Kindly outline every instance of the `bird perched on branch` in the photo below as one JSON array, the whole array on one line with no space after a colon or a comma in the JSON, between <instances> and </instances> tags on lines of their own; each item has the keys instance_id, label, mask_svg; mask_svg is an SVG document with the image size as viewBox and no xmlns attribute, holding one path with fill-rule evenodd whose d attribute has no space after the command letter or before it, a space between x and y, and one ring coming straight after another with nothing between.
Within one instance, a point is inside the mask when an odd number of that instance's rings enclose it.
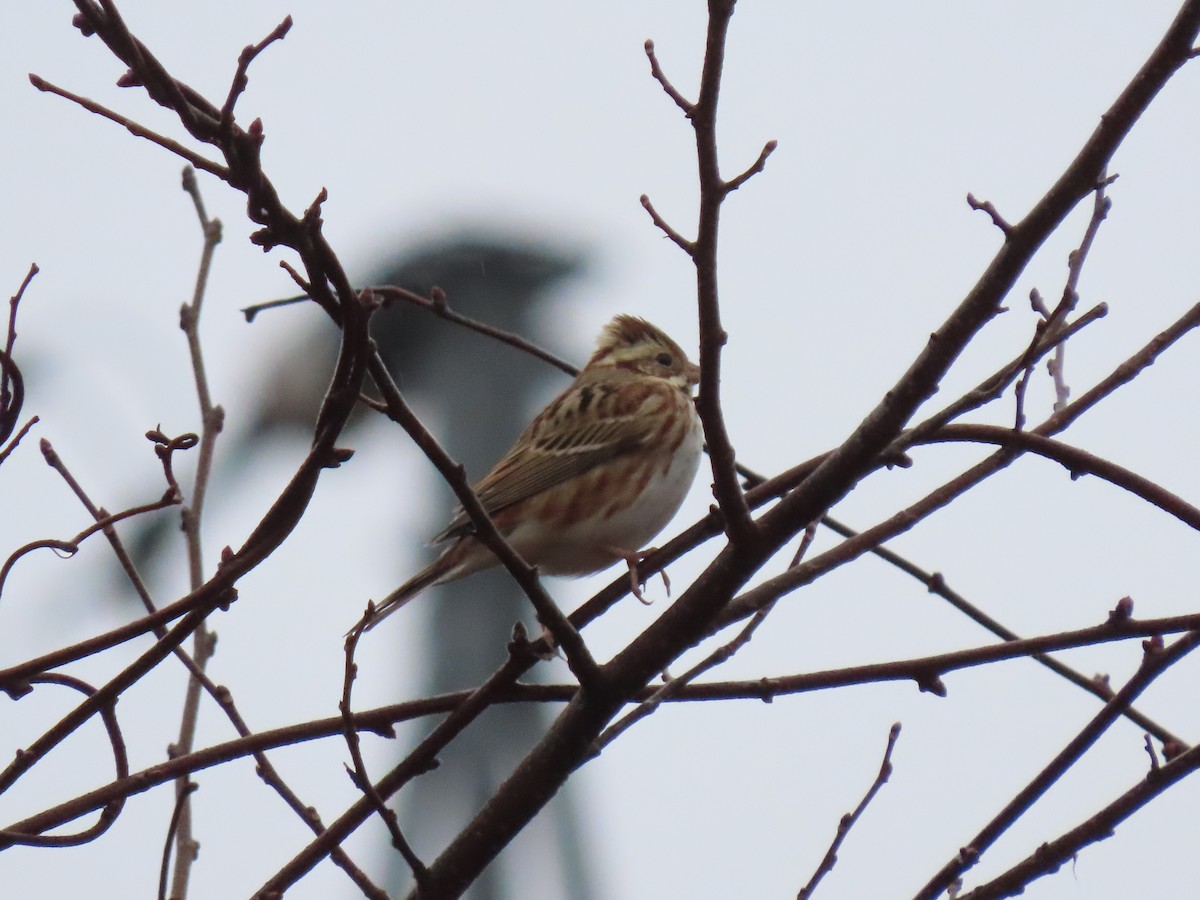
<instances>
[{"instance_id":1,"label":"bird perched on branch","mask_svg":"<svg viewBox=\"0 0 1200 900\"><path fill-rule=\"evenodd\" d=\"M604 328L592 357L570 386L538 414L507 453L475 487L478 498L500 532L524 560L547 574L577 576L597 572L623 559L629 567L633 593L641 599L637 565L643 556L639 550L673 518L696 476L702 448L702 431L692 395L700 373L676 342L652 324L635 316L619 315ZM436 560L378 604L365 628L372 628L426 588L499 565L496 556L475 537L469 517L460 509L450 525L435 538L435 543L454 541Z\"/></svg>"}]
</instances>

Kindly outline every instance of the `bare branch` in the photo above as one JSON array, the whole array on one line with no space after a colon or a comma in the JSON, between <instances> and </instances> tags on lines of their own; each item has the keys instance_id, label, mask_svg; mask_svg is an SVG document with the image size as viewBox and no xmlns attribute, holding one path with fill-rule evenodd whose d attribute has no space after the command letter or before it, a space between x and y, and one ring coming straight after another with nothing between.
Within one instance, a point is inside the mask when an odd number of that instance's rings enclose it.
<instances>
[{"instance_id":1,"label":"bare branch","mask_svg":"<svg viewBox=\"0 0 1200 900\"><path fill-rule=\"evenodd\" d=\"M962 669L1074 648L1200 629L1200 613L1145 620L1111 616L1102 624L1076 630L983 646L926 657L868 664L781 677L685 685L665 702L701 702L743 700L769 702L780 697L859 685L897 681L924 682ZM16 823L10 830L34 833L57 827L117 799L132 796L185 775L266 750L318 739L343 737L346 725L344 717L340 715L251 734L163 762ZM474 691L461 691L353 713L354 729L392 736L396 723L455 712L475 696ZM520 658L505 664L507 683L493 685L489 703L540 702L570 702L580 694L577 685L517 684L515 679L532 658ZM418 762L430 763L449 739L444 734L441 741L423 748L417 759L406 760L411 775ZM643 702L652 698L658 689L644 686L630 699ZM368 805L363 818L374 813Z\"/></svg>"},{"instance_id":2,"label":"bare branch","mask_svg":"<svg viewBox=\"0 0 1200 900\"><path fill-rule=\"evenodd\" d=\"M891 726L882 762L878 774L862 800L852 812L843 816L839 822L834 839L818 868L797 895L797 900L806 900L811 897L817 886L824 876L831 872L837 861L837 853L849 832L878 792L889 779L892 771L891 757L902 726L897 722Z\"/></svg>"},{"instance_id":3,"label":"bare branch","mask_svg":"<svg viewBox=\"0 0 1200 900\"><path fill-rule=\"evenodd\" d=\"M176 845L178 830L185 811L188 807L190 795L198 789L199 785L184 778L177 789L175 803L165 838L161 857L158 896L158 900L167 900L168 876L171 869L172 847Z\"/></svg>"},{"instance_id":4,"label":"bare branch","mask_svg":"<svg viewBox=\"0 0 1200 900\"><path fill-rule=\"evenodd\" d=\"M215 442L223 427L224 411L212 401L199 334L200 313L215 250L223 235L220 220L208 219L193 169L187 166L182 172L182 188L192 198L204 240L191 302L183 304L180 311L180 326L186 337L201 417L199 456L190 502L181 508L181 520L187 551L190 587L195 590L204 583L204 567L201 537L201 521L210 478ZM203 674L215 648L216 636L201 622L194 633L192 656L197 670L189 679L185 694L178 737L172 747L173 753L188 753L193 747L198 719ZM187 895L191 869L199 848L192 831L189 781L181 779L177 786L177 817L173 817L176 851L171 890L172 900L183 900ZM170 473L167 454L163 465L170 479ZM236 96L231 89L229 113ZM244 82L244 69L240 64L238 75ZM247 53L242 55L248 65Z\"/></svg>"},{"instance_id":5,"label":"bare branch","mask_svg":"<svg viewBox=\"0 0 1200 900\"><path fill-rule=\"evenodd\" d=\"M717 144L717 113L728 28L734 9L732 0L709 0L706 47L701 74L699 95L689 118L695 134L700 199L696 238L690 255L696 267L697 299L700 339L700 387L697 404L711 463L714 495L722 515L724 528L735 551L752 555L762 552L764 546L737 477L734 447L726 428L720 397L720 366L722 349L728 338L721 321L718 291L718 270L717 247L720 211L730 189L720 174Z\"/></svg>"},{"instance_id":6,"label":"bare branch","mask_svg":"<svg viewBox=\"0 0 1200 900\"><path fill-rule=\"evenodd\" d=\"M967 193L967 200L968 204L973 210L985 212L991 219L993 223L1007 238L1012 231L1012 225L1007 222L1000 214L994 205L991 201L980 201L975 197L973 193Z\"/></svg>"},{"instance_id":7,"label":"bare branch","mask_svg":"<svg viewBox=\"0 0 1200 900\"><path fill-rule=\"evenodd\" d=\"M660 229L665 235L690 256L694 256L695 248L695 243L685 238L668 223L658 212L646 194L641 194L640 203L650 216L654 225Z\"/></svg>"},{"instance_id":8,"label":"bare branch","mask_svg":"<svg viewBox=\"0 0 1200 900\"><path fill-rule=\"evenodd\" d=\"M44 847L62 847L77 846L94 840L106 832L116 821L124 805L125 797L115 796L107 801L100 810L100 815L96 823L83 831L75 834L44 835L39 831L25 831L18 826L0 831L0 844L14 844ZM128 757L124 738L117 720L114 703L109 703L102 707L101 716L112 751L117 780L123 780L129 776ZM67 687L87 696L95 695L95 688L81 679L61 673L48 673L30 681L30 691L35 684L54 684Z\"/></svg>"},{"instance_id":9,"label":"bare branch","mask_svg":"<svg viewBox=\"0 0 1200 900\"><path fill-rule=\"evenodd\" d=\"M764 146L757 159L748 169L724 184L724 192L728 195L739 188L755 175L760 173L764 170L767 159L777 148L778 144L777 140L769 140Z\"/></svg>"},{"instance_id":10,"label":"bare branch","mask_svg":"<svg viewBox=\"0 0 1200 900\"><path fill-rule=\"evenodd\" d=\"M1057 871L1061 866L1077 857L1080 851L1094 843L1111 838L1119 825L1184 778L1200 770L1200 746L1185 751L1161 767L1154 768L1123 795L1078 826L1055 840L1042 844L1027 858L991 881L960 897L960 900L995 900L1016 895L1038 878Z\"/></svg>"},{"instance_id":11,"label":"bare branch","mask_svg":"<svg viewBox=\"0 0 1200 900\"><path fill-rule=\"evenodd\" d=\"M394 286L373 286L369 289L387 301L398 300L420 307L440 318L513 347L547 363L572 377L578 374L579 368L536 344L515 333L504 330L464 315L454 310L443 295L442 300L427 298L408 290Z\"/></svg>"},{"instance_id":12,"label":"bare branch","mask_svg":"<svg viewBox=\"0 0 1200 900\"><path fill-rule=\"evenodd\" d=\"M30 74L29 78L34 87L41 91L51 93L76 103L88 111L108 119L125 128L132 134L150 141L177 155L196 168L210 173L223 180L228 180L230 172L227 168L205 158L183 146L183 145L115 112L100 104L55 85L34 74Z\"/></svg>"},{"instance_id":13,"label":"bare branch","mask_svg":"<svg viewBox=\"0 0 1200 900\"><path fill-rule=\"evenodd\" d=\"M289 14L262 41L245 47L239 56L238 65L226 100L221 110L221 122L220 126L223 131L227 131L232 127L234 108L237 101L248 85L247 73L250 63L272 43L283 40L292 27L292 19Z\"/></svg>"},{"instance_id":14,"label":"bare branch","mask_svg":"<svg viewBox=\"0 0 1200 900\"><path fill-rule=\"evenodd\" d=\"M1058 780L1107 729L1136 697L1169 667L1200 645L1200 631L1191 631L1178 639L1167 649L1148 641L1142 662L1137 672L1114 697L1044 769L951 860L915 895L914 900L934 900L953 882L974 865L986 850Z\"/></svg>"},{"instance_id":15,"label":"bare branch","mask_svg":"<svg viewBox=\"0 0 1200 900\"><path fill-rule=\"evenodd\" d=\"M437 754L495 701L498 695L532 664L532 659L510 645L510 657L483 685L469 693L409 755L374 786L378 796L386 800L413 778L435 765ZM359 827L375 811L372 801L363 796L318 837L266 882L255 895L266 897L282 894ZM345 724L338 718L339 731Z\"/></svg>"},{"instance_id":16,"label":"bare branch","mask_svg":"<svg viewBox=\"0 0 1200 900\"><path fill-rule=\"evenodd\" d=\"M900 570L922 582L930 592L941 597L969 618L1003 640L1011 642L1021 640L1020 636L949 587L943 574L939 572L930 573L885 546L877 546L870 552ZM1106 682L1088 676L1052 657L1040 652L1029 653L1029 658L1104 701L1111 699L1113 692ZM1131 706L1124 711L1125 717L1153 735L1165 744L1181 744L1181 739L1163 726ZM846 538L857 537L859 532L826 515L822 520L822 524Z\"/></svg>"},{"instance_id":17,"label":"bare branch","mask_svg":"<svg viewBox=\"0 0 1200 900\"><path fill-rule=\"evenodd\" d=\"M791 591L840 566L912 527L918 522L1012 462L1021 452L1017 449L1002 449L944 484L901 512L833 549L772 578L739 596L722 609L710 627L711 632L747 615L779 596L779 591ZM1078 399L1051 416L1032 432L1036 436L1049 437L1062 431L1101 400L1132 380L1168 348L1200 324L1200 304L1196 304L1177 320ZM829 463L830 457L825 457L815 472L802 482L802 487L780 502L763 518L778 521L776 517L783 517L797 494L819 477L821 472Z\"/></svg>"},{"instance_id":18,"label":"bare branch","mask_svg":"<svg viewBox=\"0 0 1200 900\"><path fill-rule=\"evenodd\" d=\"M345 660L342 697L339 707L344 725L343 732L352 760L352 767L348 771L354 784L366 797L387 828L394 846L401 854L411 871L417 884L423 884L427 876L427 868L413 850L403 834L395 811L388 807L370 779L361 752L359 736L352 710L352 691L357 672L357 666L354 660L355 652L368 617L364 616L362 622L347 635L345 642Z\"/></svg>"},{"instance_id":19,"label":"bare branch","mask_svg":"<svg viewBox=\"0 0 1200 900\"><path fill-rule=\"evenodd\" d=\"M1126 490L1176 518L1193 529L1200 530L1200 510L1155 482L1126 468L1080 449L1041 435L1015 431L997 426L958 424L948 426L926 439L928 443L963 441L976 441L1007 447L1016 447L1059 463L1069 471L1073 480L1089 473Z\"/></svg>"},{"instance_id":20,"label":"bare branch","mask_svg":"<svg viewBox=\"0 0 1200 900\"><path fill-rule=\"evenodd\" d=\"M672 85L663 72L656 56L654 40L646 39L644 46L645 52L650 63L652 76L661 86L666 93L686 116L691 117L695 110L695 104L689 101Z\"/></svg>"}]
</instances>

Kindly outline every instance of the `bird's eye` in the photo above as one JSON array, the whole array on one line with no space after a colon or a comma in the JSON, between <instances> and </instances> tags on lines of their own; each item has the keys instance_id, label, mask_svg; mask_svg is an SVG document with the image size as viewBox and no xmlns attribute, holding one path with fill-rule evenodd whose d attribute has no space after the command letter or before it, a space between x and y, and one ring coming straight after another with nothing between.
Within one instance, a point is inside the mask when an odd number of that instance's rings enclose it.
<instances>
[{"instance_id":1,"label":"bird's eye","mask_svg":"<svg viewBox=\"0 0 1200 900\"><path fill-rule=\"evenodd\" d=\"M670 367L673 363L673 359L670 353L663 352L657 355L655 359L657 363L664 367Z\"/></svg>"}]
</instances>

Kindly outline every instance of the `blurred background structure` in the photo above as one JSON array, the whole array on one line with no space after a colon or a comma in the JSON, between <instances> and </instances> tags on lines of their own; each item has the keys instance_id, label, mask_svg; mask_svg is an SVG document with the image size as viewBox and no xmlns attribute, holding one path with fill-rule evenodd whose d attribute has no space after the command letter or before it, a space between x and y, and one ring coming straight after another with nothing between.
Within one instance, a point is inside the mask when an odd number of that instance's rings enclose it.
<instances>
[{"instance_id":1,"label":"blurred background structure","mask_svg":"<svg viewBox=\"0 0 1200 900\"><path fill-rule=\"evenodd\" d=\"M419 310L398 304L380 311L373 333L391 372L401 386L445 416L438 437L473 478L481 477L519 434L534 396L556 372L541 361ZM402 286L427 296L435 285L445 291L452 310L522 335L535 333L544 305L564 279L580 276L584 259L552 246L521 245L497 238L472 238L428 247L384 270L372 283ZM468 822L545 730L549 712L536 703L496 706L443 755L439 768L420 777L401 797L402 820L408 838L428 851L437 852ZM527 600L505 571L496 570L432 589L404 616L398 615L370 639L397 639L392 629L419 628L430 646L424 695L478 686L502 663L514 621L528 618ZM586 900L595 894L588 871L578 795L567 789L539 824L538 858L521 860L519 853L490 868L468 895L479 900L528 897L530 872L560 881L553 890L539 879L538 897ZM429 468L429 484L437 486L439 507L449 515L454 499L441 478ZM411 879L403 860L395 853L392 880L398 890ZM427 537L437 532L449 519L431 521ZM559 872L548 865L557 857Z\"/></svg>"},{"instance_id":2,"label":"blurred background structure","mask_svg":"<svg viewBox=\"0 0 1200 900\"><path fill-rule=\"evenodd\" d=\"M529 355L399 300L381 307L372 319L372 335L390 372L407 397L436 416L435 435L474 479L482 476L518 435L540 395L554 388L555 369ZM539 332L539 322L558 287L585 274L585 258L579 250L497 232L472 229L416 246L379 265L364 284L401 287L427 297L435 286L445 292L451 310L521 336ZM502 569L429 590L417 603L367 639L402 645L400 630L419 633L428 667L418 695L432 695L477 686L503 662L513 623L530 617L526 598ZM540 704L509 704L497 706L448 749L438 769L424 775L399 796L404 832L425 856L435 853L474 816L499 783L543 733L550 713ZM226 484L281 437L307 442L336 357L338 334L324 317L278 350L246 428L235 430L216 476ZM536 827L536 847L540 897L586 900L594 896L578 792L567 788ZM528 871L535 863L509 854L474 885L469 896L477 900L528 897ZM140 520L129 528L139 570L151 569L179 525L177 510ZM438 511L420 534L396 534L397 554L437 533L448 521L455 500L442 479L430 466L425 483L438 495L429 508ZM391 880L399 892L411 874L397 853ZM347 627L366 601L345 608ZM381 507L406 502L400 496L379 498ZM515 868L525 868L524 886L516 881ZM409 574L396 567L396 584ZM355 425L376 414L364 410Z\"/></svg>"}]
</instances>

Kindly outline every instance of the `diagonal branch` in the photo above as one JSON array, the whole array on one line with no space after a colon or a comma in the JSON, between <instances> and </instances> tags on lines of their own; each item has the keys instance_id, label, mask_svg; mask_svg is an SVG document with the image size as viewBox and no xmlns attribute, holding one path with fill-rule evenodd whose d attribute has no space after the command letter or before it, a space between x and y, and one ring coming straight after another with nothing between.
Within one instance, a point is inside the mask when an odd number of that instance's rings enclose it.
<instances>
[{"instance_id":1,"label":"diagonal branch","mask_svg":"<svg viewBox=\"0 0 1200 900\"><path fill-rule=\"evenodd\" d=\"M1027 858L987 883L964 895L958 900L995 900L1020 894L1024 888L1038 878L1054 872L1077 857L1080 851L1092 844L1112 837L1118 826L1177 783L1200 769L1200 747L1195 747L1170 760L1166 765L1153 769L1128 791L1084 822L1055 840L1042 844Z\"/></svg>"},{"instance_id":2,"label":"diagonal branch","mask_svg":"<svg viewBox=\"0 0 1200 900\"><path fill-rule=\"evenodd\" d=\"M999 450L897 514L818 556L762 583L740 595L722 610L710 630L714 631L750 614L780 596L781 592L793 591L913 527L920 521L996 472L1012 463L1022 451L1014 447ZM1200 303L1198 303L1083 395L1063 409L1053 414L1032 432L1035 436L1048 437L1061 432L1101 400L1132 380L1178 340L1200 325ZM814 481L830 457L826 458L791 497L785 497L764 519L773 516L793 497Z\"/></svg>"},{"instance_id":3,"label":"diagonal branch","mask_svg":"<svg viewBox=\"0 0 1200 900\"><path fill-rule=\"evenodd\" d=\"M1083 755L1134 700L1169 667L1200 646L1200 631L1192 631L1179 638L1169 648L1163 648L1160 642L1149 641L1144 643L1145 653L1139 670L1114 697L1042 771L914 896L914 900L934 900L953 882L976 863L983 853L1029 809Z\"/></svg>"},{"instance_id":4,"label":"diagonal branch","mask_svg":"<svg viewBox=\"0 0 1200 900\"><path fill-rule=\"evenodd\" d=\"M223 180L228 180L230 173L229 169L204 157L185 147L181 144L111 110L96 102L57 86L34 74L30 74L29 78L32 85L40 91L51 93L73 102L88 111L106 118L123 127L135 136L151 141L183 159L196 168L210 173Z\"/></svg>"},{"instance_id":5,"label":"diagonal branch","mask_svg":"<svg viewBox=\"0 0 1200 900\"><path fill-rule=\"evenodd\" d=\"M767 538L775 542L816 518L850 490L869 468L877 454L897 436L919 405L932 396L946 372L976 333L999 311L1000 305L1034 254L1076 205L1097 187L1113 154L1164 85L1187 61L1200 29L1200 1L1188 0L1155 49L1110 108L1100 118L1100 123L1062 175L1022 220L1010 228L1005 241L979 280L946 321L931 336L924 350L842 446L832 453L802 488L794 492L758 521Z\"/></svg>"}]
</instances>

